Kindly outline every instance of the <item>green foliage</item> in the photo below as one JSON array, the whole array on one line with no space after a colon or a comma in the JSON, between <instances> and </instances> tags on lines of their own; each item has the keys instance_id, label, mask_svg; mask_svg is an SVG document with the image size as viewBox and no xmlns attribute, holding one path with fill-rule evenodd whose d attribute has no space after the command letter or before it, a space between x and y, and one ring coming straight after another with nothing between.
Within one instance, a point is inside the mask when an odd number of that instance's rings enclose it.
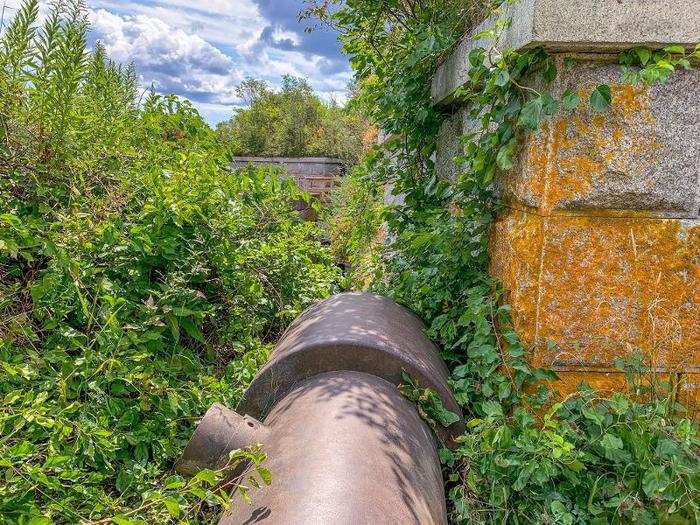
<instances>
[{"instance_id":1,"label":"green foliage","mask_svg":"<svg viewBox=\"0 0 700 525\"><path fill-rule=\"evenodd\" d=\"M620 62L623 66L623 80L628 83L636 84L643 82L647 84L662 83L667 82L673 72L679 69L691 69L691 60L700 60L700 44L698 44L693 52L688 52L683 46L673 45L656 51L645 47L637 47L623 52L620 56Z\"/></svg>"},{"instance_id":2,"label":"green foliage","mask_svg":"<svg viewBox=\"0 0 700 525\"><path fill-rule=\"evenodd\" d=\"M488 275L488 228L499 207L492 190L496 171L513 169L521 139L549 116L581 106L581 96L570 90L557 99L548 88L558 73L554 62L543 49L495 52L477 48L469 54L469 79L456 95L476 126L463 140L463 152L457 159L461 171L453 182L439 179L431 159L443 116L430 103L429 82L442 53L451 48L462 33L465 10L476 14L490 3L372 2L357 0L329 9L335 2L313 2L310 14L327 16L340 30L361 87L359 99L366 103L377 125L392 136L383 146L384 162L376 162L368 174L378 185L389 184L400 202L385 212L389 241L373 287L417 312L427 323L429 336L439 343L452 372L451 384L470 424L456 451L443 450L453 523L689 523L699 521L700 448L695 429L667 389L642 387L629 378L631 392L603 400L583 384L580 392L556 404L547 382L557 377L553 372L531 367L527 352L513 328L502 288ZM418 404L423 417L432 424L448 422L435 396L405 378L404 393ZM591 111L605 111L612 103L611 88L605 84L594 89L589 102ZM496 40L510 22L503 19L482 35ZM351 198L352 207L360 204L365 196ZM662 52L673 55L679 51L673 47Z\"/></svg>"},{"instance_id":3,"label":"green foliage","mask_svg":"<svg viewBox=\"0 0 700 525\"><path fill-rule=\"evenodd\" d=\"M457 523L519 522L524 523L695 523L700 517L697 492L700 488L699 440L696 429L688 419L674 417L670 409L673 397L669 385L657 380L649 383L650 372L638 361L627 367L630 394L617 393L607 400L584 384L578 392L544 410L533 412L527 408L527 399L507 415L494 401L482 416L468 421L469 429L455 451L443 450L441 454L449 468L460 470L450 478L456 483L450 490L450 498L455 502L454 519Z\"/></svg>"},{"instance_id":4,"label":"green foliage","mask_svg":"<svg viewBox=\"0 0 700 525\"><path fill-rule=\"evenodd\" d=\"M363 288L364 284L370 280L380 262L377 257L382 240L380 231L383 219L384 206L383 201L384 194L382 185L378 184L371 176L377 162L382 162L383 158L379 155L369 154L362 163L351 170L341 181L340 186L332 193L332 205L326 220L326 229L330 238L332 254L335 260L348 266L351 288Z\"/></svg>"},{"instance_id":5,"label":"green foliage","mask_svg":"<svg viewBox=\"0 0 700 525\"><path fill-rule=\"evenodd\" d=\"M315 225L302 221L292 205L305 194L271 169L228 171L227 149L189 103L151 93L139 106L135 70L109 62L100 46L89 54L85 47L87 27L82 3L56 3L40 29L36 29L36 1L27 1L0 40L0 352L0 521L7 524L204 522L211 519L219 506L229 504L228 491L234 488L244 496L248 487L270 482L262 450L238 451L225 471L201 473L188 482L172 474L172 467L193 431L196 421L214 401L235 404L269 353L270 343L305 307L336 290L339 275ZM236 485L227 480L226 471L244 461L252 464L253 474Z\"/></svg>"},{"instance_id":6,"label":"green foliage","mask_svg":"<svg viewBox=\"0 0 700 525\"><path fill-rule=\"evenodd\" d=\"M238 93L250 107L237 110L233 119L218 126L219 135L230 144L232 154L244 156L287 156L292 157L315 156L327 156L341 158L354 162L358 160L365 147L363 140L368 127L364 118L350 106L343 108L334 103L324 103L313 91L307 80L284 75L280 92L273 91L262 81L248 79L239 86Z\"/></svg>"},{"instance_id":7,"label":"green foliage","mask_svg":"<svg viewBox=\"0 0 700 525\"><path fill-rule=\"evenodd\" d=\"M418 408L420 416L435 430L438 426L447 427L460 420L459 415L446 409L444 406L440 397L434 390L419 387L411 376L403 372L402 374L403 384L399 387L402 394L410 400L415 403Z\"/></svg>"}]
</instances>

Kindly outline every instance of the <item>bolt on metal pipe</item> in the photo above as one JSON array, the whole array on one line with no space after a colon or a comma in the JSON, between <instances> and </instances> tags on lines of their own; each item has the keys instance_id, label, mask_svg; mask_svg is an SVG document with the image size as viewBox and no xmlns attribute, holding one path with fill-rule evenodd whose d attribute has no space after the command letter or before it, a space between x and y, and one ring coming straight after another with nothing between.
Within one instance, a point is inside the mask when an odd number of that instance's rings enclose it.
<instances>
[{"instance_id":1,"label":"bolt on metal pipe","mask_svg":"<svg viewBox=\"0 0 700 525\"><path fill-rule=\"evenodd\" d=\"M180 472L191 475L203 468L225 467L230 451L261 443L268 456L266 467L273 473L272 485L251 491L252 506L238 501L221 517L220 525L260 523L286 525L317 524L447 524L443 482L438 455L438 441L414 407L398 390L403 370L415 378L420 385L437 391L447 409L462 415L447 384L448 372L434 345L424 336L421 320L386 298L366 293L350 293L335 296L307 310L286 331L267 362L247 391L236 412L215 404L203 418L177 467ZM464 430L461 421L439 431L441 439L448 444Z\"/></svg>"}]
</instances>

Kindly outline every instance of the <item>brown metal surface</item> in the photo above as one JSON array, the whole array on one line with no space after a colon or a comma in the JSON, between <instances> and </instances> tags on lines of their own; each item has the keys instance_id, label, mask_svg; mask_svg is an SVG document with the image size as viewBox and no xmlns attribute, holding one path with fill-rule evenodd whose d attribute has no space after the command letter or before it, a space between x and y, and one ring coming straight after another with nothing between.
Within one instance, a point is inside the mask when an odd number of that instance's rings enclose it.
<instances>
[{"instance_id":1,"label":"brown metal surface","mask_svg":"<svg viewBox=\"0 0 700 525\"><path fill-rule=\"evenodd\" d=\"M220 525L236 525L255 523L270 525L313 525L400 524L441 525L447 523L443 484L435 439L417 414L416 408L400 394L395 386L378 377L362 373L343 371L318 375L298 386L273 409L266 421L271 437L263 446L269 458L265 466L272 472L273 480L271 485L251 493L253 506L235 499L230 512L221 517Z\"/></svg>"},{"instance_id":2,"label":"brown metal surface","mask_svg":"<svg viewBox=\"0 0 700 525\"><path fill-rule=\"evenodd\" d=\"M397 385L402 383L401 371L406 371L424 387L433 389L439 394L445 407L461 416L461 411L448 385L449 372L441 359L437 347L424 336L424 325L414 314L385 297L367 293L345 293L330 298L305 311L284 333L267 363L250 386L237 409L239 413L246 413L260 419L298 382L323 372L342 370L352 370L375 375ZM462 420L441 431L441 438L447 443L464 431Z\"/></svg>"},{"instance_id":3,"label":"brown metal surface","mask_svg":"<svg viewBox=\"0 0 700 525\"><path fill-rule=\"evenodd\" d=\"M177 466L181 473L192 474L202 468L222 468L232 450L260 443L269 457L265 465L273 474L272 485L251 491L252 506L238 499L221 519L220 525L263 523L267 525L366 524L378 525L403 524L442 525L447 524L443 483L437 451L437 440L418 414L416 407L400 394L401 370L405 370L425 386L437 390L447 408L461 414L447 384L448 373L434 346L425 337L421 320L386 298L364 293L338 294L308 310L290 326L274 350L270 360L250 386L238 411L264 419L264 424L249 416L242 416L216 404L206 414ZM463 427L458 423L442 436L448 438Z\"/></svg>"},{"instance_id":4,"label":"brown metal surface","mask_svg":"<svg viewBox=\"0 0 700 525\"><path fill-rule=\"evenodd\" d=\"M206 413L197 427L176 468L180 473L191 476L204 469L218 470L226 466L229 460L229 452L239 449L267 441L268 429L258 421L248 415L242 416L220 404L214 404Z\"/></svg>"}]
</instances>

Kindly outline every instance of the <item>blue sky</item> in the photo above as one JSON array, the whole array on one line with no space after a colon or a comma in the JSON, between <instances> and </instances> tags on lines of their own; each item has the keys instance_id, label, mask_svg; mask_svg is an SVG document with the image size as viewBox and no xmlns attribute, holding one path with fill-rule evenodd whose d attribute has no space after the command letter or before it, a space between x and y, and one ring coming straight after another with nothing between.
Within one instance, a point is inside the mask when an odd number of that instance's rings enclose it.
<instances>
[{"instance_id":1,"label":"blue sky","mask_svg":"<svg viewBox=\"0 0 700 525\"><path fill-rule=\"evenodd\" d=\"M308 78L315 89L325 98L343 101L347 85L351 77L347 59L341 54L336 35L327 30L304 33L304 24L297 23L297 15L303 5L300 0L87 0L92 28L91 42L98 40L104 43L110 56L115 60L126 62L133 60L136 64L144 87L154 83L158 91L166 93L173 92L191 100L211 124L231 117L234 107L241 105L235 94L235 86L248 76L263 79L273 86L279 85L282 74L290 74ZM0 0L0 6L4 1L10 6L17 6L21 0Z\"/></svg>"}]
</instances>

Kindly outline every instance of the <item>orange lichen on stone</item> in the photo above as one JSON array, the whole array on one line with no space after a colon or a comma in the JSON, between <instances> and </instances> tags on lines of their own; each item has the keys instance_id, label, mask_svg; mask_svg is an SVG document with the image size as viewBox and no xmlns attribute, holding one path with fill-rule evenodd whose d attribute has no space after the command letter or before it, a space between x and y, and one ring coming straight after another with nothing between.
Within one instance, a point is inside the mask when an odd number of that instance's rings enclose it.
<instances>
[{"instance_id":1,"label":"orange lichen on stone","mask_svg":"<svg viewBox=\"0 0 700 525\"><path fill-rule=\"evenodd\" d=\"M554 386L554 390L561 398L573 394L579 390L581 383L585 382L603 396L610 395L616 392L622 392L629 388L624 373L616 371L612 372L567 371L557 371L559 379Z\"/></svg>"},{"instance_id":2,"label":"orange lichen on stone","mask_svg":"<svg viewBox=\"0 0 700 525\"><path fill-rule=\"evenodd\" d=\"M689 373L687 374L680 374L677 399L679 403L689 409L691 413L696 419L700 419L700 373Z\"/></svg>"},{"instance_id":3,"label":"orange lichen on stone","mask_svg":"<svg viewBox=\"0 0 700 525\"><path fill-rule=\"evenodd\" d=\"M513 320L516 329L526 341L534 341L536 326L538 294L538 282L540 270L540 256L542 249L543 233L542 229L543 221L541 217L521 211L513 210L504 214L492 224L490 241L491 251L494 255L491 259L491 273L499 278L508 291L507 301L516 313Z\"/></svg>"},{"instance_id":4,"label":"orange lichen on stone","mask_svg":"<svg viewBox=\"0 0 700 525\"><path fill-rule=\"evenodd\" d=\"M638 218L540 216L517 210L508 210L493 226L491 243L492 271L510 291L509 301L513 309L514 322L525 342L536 346L536 364L550 366L580 366L610 369L615 358L642 349L653 364L679 370L690 364L700 364L700 318L697 306L699 290L697 255L700 251L700 227L679 221ZM548 341L557 344L554 350L549 350Z\"/></svg>"},{"instance_id":5,"label":"orange lichen on stone","mask_svg":"<svg viewBox=\"0 0 700 525\"><path fill-rule=\"evenodd\" d=\"M609 111L595 114L585 103L574 112L552 120L544 120L537 131L528 137L517 169L506 174L499 174L505 200L537 208L540 214L548 214L557 210L584 210L606 206L595 203L597 196L606 196L609 186L637 188L643 193L649 182L645 181L648 170L658 163L661 147L654 131L658 124L652 112L648 88L623 85L612 86L613 103ZM588 99L591 90L582 88L579 93L583 99Z\"/></svg>"}]
</instances>

